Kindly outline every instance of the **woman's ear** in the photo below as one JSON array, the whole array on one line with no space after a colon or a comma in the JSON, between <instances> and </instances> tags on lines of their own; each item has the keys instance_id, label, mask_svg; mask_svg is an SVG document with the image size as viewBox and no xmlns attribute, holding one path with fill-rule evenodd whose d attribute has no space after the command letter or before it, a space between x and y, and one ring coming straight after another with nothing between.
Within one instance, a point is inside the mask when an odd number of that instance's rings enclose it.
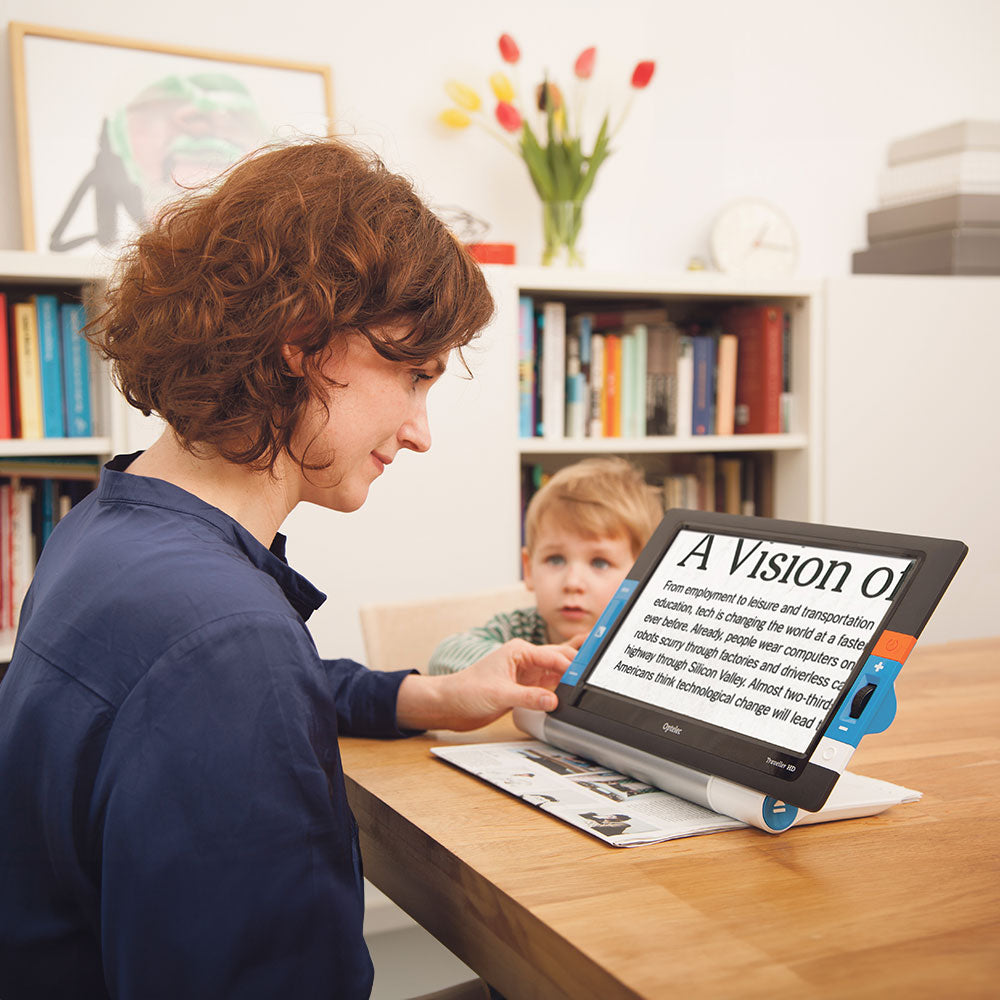
<instances>
[{"instance_id":1,"label":"woman's ear","mask_svg":"<svg viewBox=\"0 0 1000 1000\"><path fill-rule=\"evenodd\" d=\"M293 344L287 342L282 345L282 353L289 372L293 375L301 378L303 374L302 358L303 360L303 353L300 348Z\"/></svg>"},{"instance_id":2,"label":"woman's ear","mask_svg":"<svg viewBox=\"0 0 1000 1000\"><path fill-rule=\"evenodd\" d=\"M533 593L533 586L531 568L531 556L526 546L521 553L522 559L523 581L527 589Z\"/></svg>"}]
</instances>

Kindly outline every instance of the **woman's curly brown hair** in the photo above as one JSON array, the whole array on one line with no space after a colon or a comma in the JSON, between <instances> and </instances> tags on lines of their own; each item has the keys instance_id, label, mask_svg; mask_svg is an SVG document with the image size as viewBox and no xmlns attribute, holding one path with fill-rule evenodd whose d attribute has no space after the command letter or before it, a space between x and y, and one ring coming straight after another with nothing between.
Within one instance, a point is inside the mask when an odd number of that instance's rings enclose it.
<instances>
[{"instance_id":1,"label":"woman's curly brown hair","mask_svg":"<svg viewBox=\"0 0 1000 1000\"><path fill-rule=\"evenodd\" d=\"M161 415L188 448L208 444L231 462L271 470L283 451L312 468L292 452L292 438L311 397L323 399L329 386L319 366L350 333L363 333L383 358L419 364L469 342L492 317L493 302L478 264L420 199L408 180L390 172L376 156L338 140L322 139L269 149L241 160L218 181L171 204L125 252L108 291L107 308L87 332L88 340L111 362L115 383L133 407ZM283 352L286 342L302 351L302 377L290 373ZM379 328L403 323L413 329L401 339L379 337Z\"/></svg>"}]
</instances>

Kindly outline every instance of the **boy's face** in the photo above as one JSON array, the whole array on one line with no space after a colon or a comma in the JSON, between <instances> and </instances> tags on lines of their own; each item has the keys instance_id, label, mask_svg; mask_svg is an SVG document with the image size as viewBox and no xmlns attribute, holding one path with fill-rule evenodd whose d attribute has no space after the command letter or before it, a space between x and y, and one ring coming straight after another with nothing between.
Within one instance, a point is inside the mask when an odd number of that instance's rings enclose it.
<instances>
[{"instance_id":1,"label":"boy's face","mask_svg":"<svg viewBox=\"0 0 1000 1000\"><path fill-rule=\"evenodd\" d=\"M538 529L535 550L529 554L526 548L522 553L525 585L535 593L538 610L547 625L550 641L559 643L590 630L624 579L634 560L630 542L624 535L609 537L589 537L576 534L550 519L544 519Z\"/></svg>"}]
</instances>

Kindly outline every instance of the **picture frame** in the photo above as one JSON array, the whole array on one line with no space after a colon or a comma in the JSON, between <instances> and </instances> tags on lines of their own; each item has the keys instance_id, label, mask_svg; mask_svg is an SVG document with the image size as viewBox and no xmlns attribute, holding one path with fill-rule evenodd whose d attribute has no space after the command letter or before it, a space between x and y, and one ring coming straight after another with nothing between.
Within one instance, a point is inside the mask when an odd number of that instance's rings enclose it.
<instances>
[{"instance_id":1,"label":"picture frame","mask_svg":"<svg viewBox=\"0 0 1000 1000\"><path fill-rule=\"evenodd\" d=\"M273 59L13 22L8 26L15 111L23 246L26 251L78 252L97 249L114 255L164 204L187 188L204 182L247 153L269 143L331 134L333 99L329 65Z\"/></svg>"}]
</instances>

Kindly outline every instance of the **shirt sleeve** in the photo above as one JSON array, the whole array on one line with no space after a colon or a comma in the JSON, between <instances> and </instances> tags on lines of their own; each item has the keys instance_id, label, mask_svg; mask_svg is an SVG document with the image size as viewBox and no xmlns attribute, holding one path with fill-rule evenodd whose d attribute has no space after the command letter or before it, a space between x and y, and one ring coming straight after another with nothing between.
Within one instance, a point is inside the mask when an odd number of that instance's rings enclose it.
<instances>
[{"instance_id":1,"label":"shirt sleeve","mask_svg":"<svg viewBox=\"0 0 1000 1000\"><path fill-rule=\"evenodd\" d=\"M545 641L544 634L540 635L537 623L541 620L534 607L508 613L497 614L484 625L446 638L434 649L428 664L428 671L432 674L454 673L467 667L511 639L521 638L536 645Z\"/></svg>"},{"instance_id":2,"label":"shirt sleeve","mask_svg":"<svg viewBox=\"0 0 1000 1000\"><path fill-rule=\"evenodd\" d=\"M356 826L347 801L337 740L338 696L347 700L346 719L384 720L387 709L376 702L392 688L389 680L369 687L355 666L326 669L301 626L278 616L249 615L206 626L176 645L158 661L122 703L109 733L91 804L88 848L96 858L101 884L100 930L106 978L111 995L122 1000L167 998L368 997L373 969L362 934L363 890Z\"/></svg>"},{"instance_id":3,"label":"shirt sleeve","mask_svg":"<svg viewBox=\"0 0 1000 1000\"><path fill-rule=\"evenodd\" d=\"M407 675L416 672L411 670L389 671L373 671L350 659L322 660L331 683L336 706L339 731L345 735L375 737L401 737L411 733L399 729L396 723L396 706L399 687Z\"/></svg>"}]
</instances>

